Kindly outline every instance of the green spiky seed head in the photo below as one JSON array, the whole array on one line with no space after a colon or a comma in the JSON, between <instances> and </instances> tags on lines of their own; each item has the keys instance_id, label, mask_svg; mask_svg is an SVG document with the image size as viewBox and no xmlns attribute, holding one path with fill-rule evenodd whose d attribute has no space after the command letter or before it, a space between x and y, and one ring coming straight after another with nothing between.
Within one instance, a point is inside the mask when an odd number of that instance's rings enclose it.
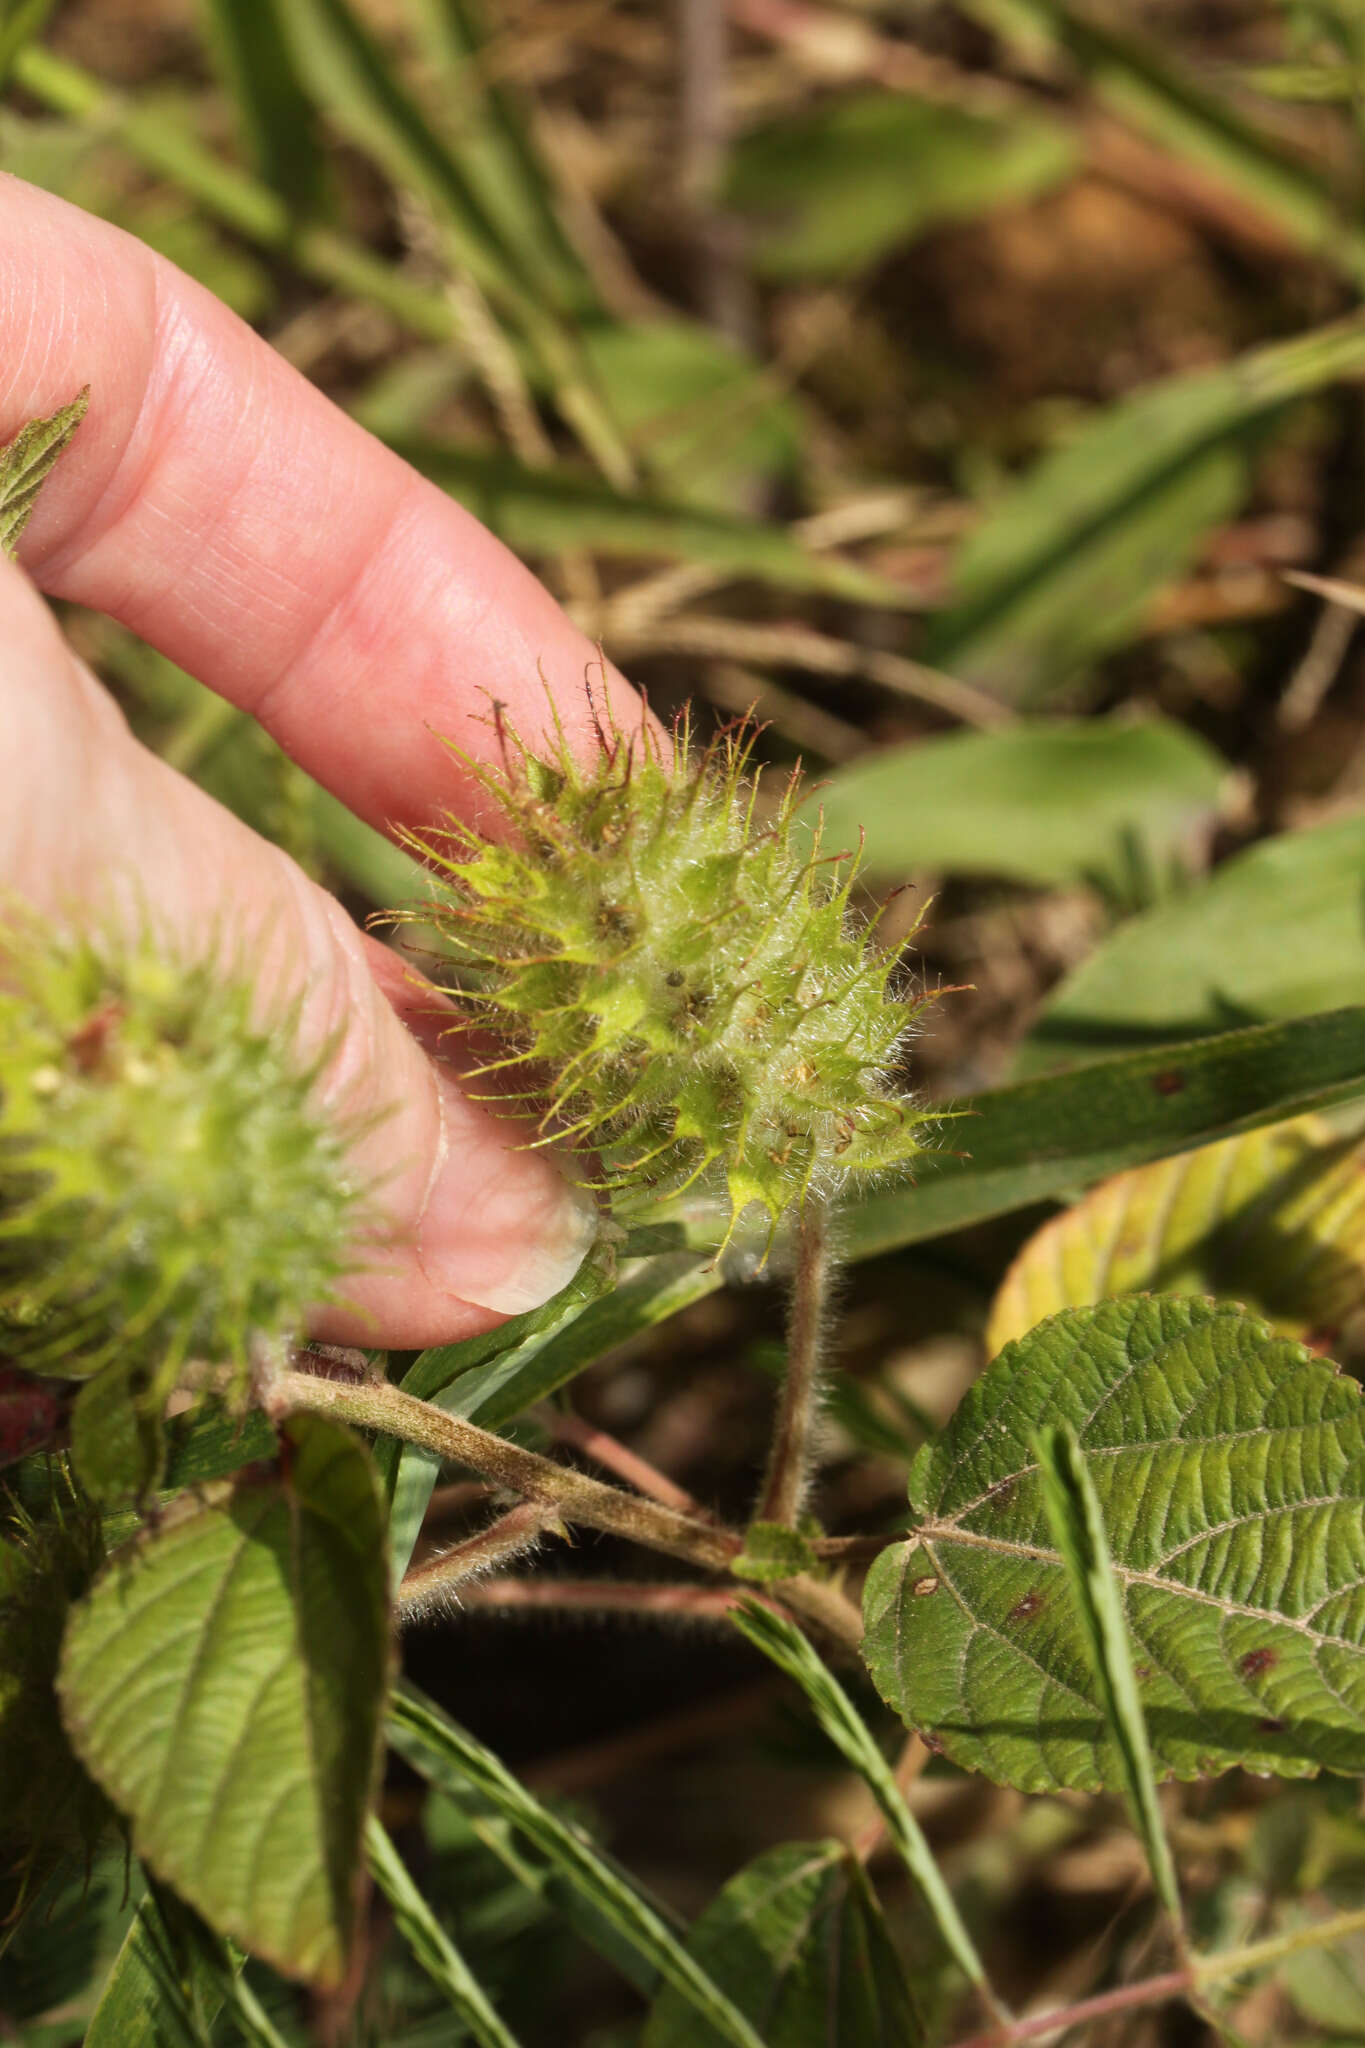
<instances>
[{"instance_id":1,"label":"green spiky seed head","mask_svg":"<svg viewBox=\"0 0 1365 2048\"><path fill-rule=\"evenodd\" d=\"M854 860L821 853L818 830L799 817L795 777L771 815L760 816L749 770L754 731L738 727L693 759L684 726L662 750L646 726L633 736L602 729L597 759L584 766L558 736L538 755L503 726L503 772L474 769L512 834L493 843L453 818L438 839L415 842L436 870L437 902L421 912L444 933L463 972L460 999L473 1028L498 1034L507 1050L484 1069L523 1070L529 1096L550 1099L546 1136L569 1135L601 1164L600 1186L675 1191L709 1175L728 1194L732 1229L750 1203L765 1210L771 1230L813 1188L830 1195L843 1183L906 1167L922 1148L923 1118L895 1078L913 1012L898 984L898 967L849 912Z\"/></svg>"},{"instance_id":2,"label":"green spiky seed head","mask_svg":"<svg viewBox=\"0 0 1365 2048\"><path fill-rule=\"evenodd\" d=\"M179 964L146 942L127 946L22 933L6 933L0 965L0 1351L32 1370L88 1379L116 1356L140 1358L164 1392L187 1357L242 1367L250 1334L291 1332L304 1308L333 1294L356 1224L357 1192L347 1164L347 1138L316 1101L320 1062L300 1056L290 1024L261 1025L246 975L210 964Z\"/></svg>"}]
</instances>

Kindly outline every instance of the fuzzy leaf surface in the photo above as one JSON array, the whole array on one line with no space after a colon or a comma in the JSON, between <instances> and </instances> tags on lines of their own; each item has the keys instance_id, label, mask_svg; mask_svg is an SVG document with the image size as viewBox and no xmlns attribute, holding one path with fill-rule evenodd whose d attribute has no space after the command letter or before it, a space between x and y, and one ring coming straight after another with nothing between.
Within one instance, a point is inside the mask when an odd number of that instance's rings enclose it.
<instances>
[{"instance_id":1,"label":"fuzzy leaf surface","mask_svg":"<svg viewBox=\"0 0 1365 2048\"><path fill-rule=\"evenodd\" d=\"M86 1768L129 1819L136 1853L219 1930L290 1975L332 1986L343 1976L356 1920L363 1861L363 1828L374 1781L389 1672L388 1600L382 1505L371 1461L358 1440L330 1421L304 1416L285 1424L285 1469L214 1490L116 1557L68 1624L58 1688L67 1733Z\"/></svg>"},{"instance_id":2,"label":"fuzzy leaf surface","mask_svg":"<svg viewBox=\"0 0 1365 2048\"><path fill-rule=\"evenodd\" d=\"M0 553L12 555L34 509L41 487L87 412L88 389L66 406L49 417L28 422L0 452Z\"/></svg>"},{"instance_id":3,"label":"fuzzy leaf surface","mask_svg":"<svg viewBox=\"0 0 1365 2048\"><path fill-rule=\"evenodd\" d=\"M1326 1342L1365 1296L1365 1184L1359 1147L1339 1141L1323 1121L1308 1115L1114 1176L1034 1233L1004 1278L991 1312L986 1341L992 1354L1060 1309L1145 1290L1220 1295L1254 1308L1285 1334Z\"/></svg>"},{"instance_id":4,"label":"fuzzy leaf surface","mask_svg":"<svg viewBox=\"0 0 1365 2048\"><path fill-rule=\"evenodd\" d=\"M865 1657L878 1687L897 1711L962 1765L1027 1791L1117 1786L1123 1781L1050 1525L1032 1444L1041 1430L1067 1423L1075 1431L1100 1503L1158 1776L1194 1778L1238 1765L1286 1776L1365 1771L1365 1420L1359 1385L1240 1309L1198 1300L1138 1296L1059 1314L1001 1354L910 1471L916 1534L879 1557L867 1581Z\"/></svg>"},{"instance_id":5,"label":"fuzzy leaf surface","mask_svg":"<svg viewBox=\"0 0 1365 2048\"><path fill-rule=\"evenodd\" d=\"M727 1883L690 1930L687 1947L707 1974L728 1992L770 2048L913 2048L923 2037L900 1962L888 1936L878 1904L856 1859L839 1842L784 1843L762 1854ZM641 2048L716 2048L725 2038L699 2021L696 2013L670 1985L661 1992L646 2023Z\"/></svg>"}]
</instances>

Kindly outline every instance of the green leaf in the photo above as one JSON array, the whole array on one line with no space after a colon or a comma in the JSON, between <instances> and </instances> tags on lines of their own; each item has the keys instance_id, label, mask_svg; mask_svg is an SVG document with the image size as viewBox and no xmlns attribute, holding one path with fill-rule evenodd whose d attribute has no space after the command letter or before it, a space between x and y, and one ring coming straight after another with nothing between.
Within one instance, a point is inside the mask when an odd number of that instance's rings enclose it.
<instances>
[{"instance_id":1,"label":"green leaf","mask_svg":"<svg viewBox=\"0 0 1365 2048\"><path fill-rule=\"evenodd\" d=\"M1041 115L993 119L952 105L922 103L901 92L866 92L804 110L740 138L731 151L726 196L729 205L749 219L753 260L763 275L786 279L853 276L932 227L981 214L1002 203L1020 203L1067 178L1077 163L1076 145L1063 127Z\"/></svg>"},{"instance_id":2,"label":"green leaf","mask_svg":"<svg viewBox=\"0 0 1365 2048\"><path fill-rule=\"evenodd\" d=\"M84 2048L207 2048L220 2036L213 2024L224 2007L237 2024L237 2038L249 2048L285 2048L281 2039L241 1976L240 1963L202 1921L164 1888L156 1887L142 1900L108 1978L84 2038Z\"/></svg>"},{"instance_id":3,"label":"green leaf","mask_svg":"<svg viewBox=\"0 0 1365 2048\"><path fill-rule=\"evenodd\" d=\"M742 1634L800 1687L827 1737L866 1783L881 1812L891 1840L925 1898L946 1947L968 1979L994 2005L983 1964L951 1896L930 1846L908 1805L892 1771L851 1700L805 1638L791 1622L755 1601L746 1600L730 1617Z\"/></svg>"},{"instance_id":4,"label":"green leaf","mask_svg":"<svg viewBox=\"0 0 1365 2048\"><path fill-rule=\"evenodd\" d=\"M278 1475L252 1474L186 1501L112 1561L68 1624L58 1688L66 1728L82 1763L129 1819L136 1853L214 1926L286 1973L324 1985L338 1985L346 1969L359 1905L363 1826L374 1783L390 1657L383 1517L371 1460L351 1433L321 1418L297 1417L283 1427L285 1459Z\"/></svg>"},{"instance_id":5,"label":"green leaf","mask_svg":"<svg viewBox=\"0 0 1365 2048\"><path fill-rule=\"evenodd\" d=\"M41 487L70 441L88 409L89 390L88 386L69 404L48 417L28 422L0 452L0 552L13 557L19 540L33 512Z\"/></svg>"},{"instance_id":6,"label":"green leaf","mask_svg":"<svg viewBox=\"0 0 1365 2048\"><path fill-rule=\"evenodd\" d=\"M873 1893L857 1861L840 1842L783 1843L760 1856L728 1882L691 1928L687 1947L710 1977L728 1991L771 2048L912 2048L924 2038L904 1974ZM646 2024L640 2048L713 2048L724 2037L699 2025L694 2010L669 1987L660 1994Z\"/></svg>"},{"instance_id":7,"label":"green leaf","mask_svg":"<svg viewBox=\"0 0 1365 2048\"><path fill-rule=\"evenodd\" d=\"M71 1413L71 1457L75 1474L85 1492L100 1505L112 1507L143 1500L158 1486L165 1458L164 1392L151 1387L144 1363L120 1357L80 1388Z\"/></svg>"},{"instance_id":8,"label":"green leaf","mask_svg":"<svg viewBox=\"0 0 1365 2048\"><path fill-rule=\"evenodd\" d=\"M1247 488L1249 440L1280 407L1365 368L1365 319L1357 315L1210 369L1181 374L1136 391L1092 420L1005 491L967 543L954 566L949 605L935 620L925 659L1019 699L1034 699L1069 679L1076 668L1131 636L1151 596L1190 562L1203 535L1237 508Z\"/></svg>"},{"instance_id":9,"label":"green leaf","mask_svg":"<svg viewBox=\"0 0 1365 2048\"><path fill-rule=\"evenodd\" d=\"M1304 1117L1155 1163L1109 1179L1032 1235L1011 1266L992 1306L986 1336L991 1355L1057 1310L1143 1290L1222 1296L1261 1312L1279 1331L1323 1348L1365 1297L1365 1185L1359 1151L1315 1117Z\"/></svg>"},{"instance_id":10,"label":"green leaf","mask_svg":"<svg viewBox=\"0 0 1365 2048\"><path fill-rule=\"evenodd\" d=\"M1160 1810L1153 1764L1124 1615L1094 1484L1073 1429L1065 1422L1041 1430L1035 1444L1047 1520L1063 1561L1128 1800L1144 1846L1156 1894L1168 1913L1179 1924L1182 1909L1175 1869Z\"/></svg>"},{"instance_id":11,"label":"green leaf","mask_svg":"<svg viewBox=\"0 0 1365 2048\"><path fill-rule=\"evenodd\" d=\"M445 1996L455 2021L485 2048L517 2048L516 2040L499 2018L472 1973L418 1889L386 1831L373 1816L367 1826L367 1853L370 1870L393 1910L395 1923L417 1961Z\"/></svg>"},{"instance_id":12,"label":"green leaf","mask_svg":"<svg viewBox=\"0 0 1365 2048\"><path fill-rule=\"evenodd\" d=\"M1270 839L1231 859L1187 893L1120 926L1050 997L1019 1054L1018 1070L1025 1075L1125 1048L1365 1001L1365 932L1362 928L1361 876L1365 869L1365 817L1353 816Z\"/></svg>"},{"instance_id":13,"label":"green leaf","mask_svg":"<svg viewBox=\"0 0 1365 2048\"><path fill-rule=\"evenodd\" d=\"M84 2035L83 2048L206 2048L211 2027L221 2006L199 1958L185 1955L174 1941L151 1896L140 1903Z\"/></svg>"},{"instance_id":14,"label":"green leaf","mask_svg":"<svg viewBox=\"0 0 1365 2048\"><path fill-rule=\"evenodd\" d=\"M852 601L905 607L906 589L849 562L825 558L810 551L784 527L691 505L631 493L561 467L551 471L534 469L509 456L428 438L397 437L388 442L405 460L457 499L515 549L545 553L583 545L613 557L683 559L722 570L734 578L756 578L781 587L820 591Z\"/></svg>"},{"instance_id":15,"label":"green leaf","mask_svg":"<svg viewBox=\"0 0 1365 2048\"><path fill-rule=\"evenodd\" d=\"M749 2022L678 1941L663 1919L628 1879L576 1829L566 1824L535 1799L493 1754L410 1685L397 1690L390 1713L389 1740L402 1758L432 1785L458 1799L473 1788L553 1862L557 1872L645 1957L691 2008L720 2038L741 2048L764 2048Z\"/></svg>"},{"instance_id":16,"label":"green leaf","mask_svg":"<svg viewBox=\"0 0 1365 2048\"><path fill-rule=\"evenodd\" d=\"M1240 1765L1286 1776L1365 1771L1365 1426L1359 1385L1237 1308L1197 1301L1138 1296L1056 1316L1000 1355L910 1471L915 1534L879 1557L867 1580L865 1658L887 1701L960 1764L1027 1791L1121 1785L1123 1776L1047 1517L1033 1444L1041 1428L1073 1427L1098 1494L1158 1775L1194 1778Z\"/></svg>"},{"instance_id":17,"label":"green leaf","mask_svg":"<svg viewBox=\"0 0 1365 2048\"><path fill-rule=\"evenodd\" d=\"M756 497L756 488L793 473L799 460L803 422L795 400L775 388L775 380L752 355L714 332L680 319L636 324L599 325L583 335L586 355L632 450L680 503L738 512Z\"/></svg>"},{"instance_id":18,"label":"green leaf","mask_svg":"<svg viewBox=\"0 0 1365 2048\"><path fill-rule=\"evenodd\" d=\"M1365 1095L1365 1007L1160 1047L972 1097L960 1104L938 1151L924 1152L916 1163L917 1182L871 1195L847 1212L842 1225L846 1254L856 1260L909 1244L1043 1200L1055 1199L1112 1173L1303 1112Z\"/></svg>"},{"instance_id":19,"label":"green leaf","mask_svg":"<svg viewBox=\"0 0 1365 2048\"><path fill-rule=\"evenodd\" d=\"M1226 778L1226 767L1208 746L1180 726L1156 717L1139 723L1101 722L1022 723L997 730L957 733L908 746L878 750L827 779L809 801L823 811L828 844L856 846L862 833L864 867L874 877L897 877L925 869L965 875L995 875L1038 886L1063 886L1122 870L1136 847L1150 870L1164 871L1196 848L1199 837L1212 824Z\"/></svg>"}]
</instances>

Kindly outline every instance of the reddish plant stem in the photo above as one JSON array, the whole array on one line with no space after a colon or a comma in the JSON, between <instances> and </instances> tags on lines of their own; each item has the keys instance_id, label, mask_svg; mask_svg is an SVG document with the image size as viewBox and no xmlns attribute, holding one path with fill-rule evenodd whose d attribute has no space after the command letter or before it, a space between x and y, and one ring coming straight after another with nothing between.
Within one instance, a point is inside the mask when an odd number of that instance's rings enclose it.
<instances>
[{"instance_id":1,"label":"reddish plant stem","mask_svg":"<svg viewBox=\"0 0 1365 2048\"><path fill-rule=\"evenodd\" d=\"M509 1608L710 1618L722 1618L743 1601L760 1597L751 1588L595 1579L501 1577L486 1579L468 1589L465 1604ZM785 1611L778 1599L767 1599L763 1602L777 1612Z\"/></svg>"},{"instance_id":2,"label":"reddish plant stem","mask_svg":"<svg viewBox=\"0 0 1365 2048\"><path fill-rule=\"evenodd\" d=\"M1149 2003L1163 2002L1191 1994L1196 1987L1193 1971L1177 1970L1110 1991L1051 2011L997 2026L952 2044L952 2048L1014 2048L1014 2044L1039 2039L1074 2028L1080 2024Z\"/></svg>"}]
</instances>

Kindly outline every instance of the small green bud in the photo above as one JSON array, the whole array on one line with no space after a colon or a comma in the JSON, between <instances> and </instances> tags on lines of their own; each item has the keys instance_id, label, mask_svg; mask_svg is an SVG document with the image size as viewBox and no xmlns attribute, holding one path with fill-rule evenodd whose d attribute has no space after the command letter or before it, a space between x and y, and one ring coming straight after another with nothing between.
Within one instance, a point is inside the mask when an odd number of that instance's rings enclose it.
<instances>
[{"instance_id":1,"label":"small green bud","mask_svg":"<svg viewBox=\"0 0 1365 2048\"><path fill-rule=\"evenodd\" d=\"M7 933L0 990L0 1351L31 1370L87 1380L116 1357L142 1360L163 1397L188 1357L243 1368L250 1334L289 1332L307 1305L332 1295L356 1221L357 1192L347 1168L347 1138L314 1100L321 1062L300 1057L289 1020L271 1030L255 1020L248 980L211 962L180 965L143 943L129 948L25 932Z\"/></svg>"},{"instance_id":2,"label":"small green bud","mask_svg":"<svg viewBox=\"0 0 1365 2048\"><path fill-rule=\"evenodd\" d=\"M751 1202L765 1210L771 1230L812 1187L829 1196L845 1182L907 1167L921 1149L922 1117L895 1078L907 1027L917 1008L899 990L896 960L875 947L848 907L856 860L820 852L819 833L797 816L798 782L790 780L773 817L758 819L748 774L754 734L747 726L724 733L695 760L681 726L665 760L647 727L631 737L604 729L596 762L584 767L559 733L541 760L499 721L504 772L473 769L512 827L512 839L492 844L452 817L437 841L413 841L437 870L437 901L420 912L444 933L465 979L460 992L472 1028L500 1035L508 1051L481 1071L525 1069L531 1098L550 1096L543 1142L567 1135L601 1164L598 1185L613 1194L639 1186L666 1193L708 1178L729 1195L731 1233Z\"/></svg>"}]
</instances>

